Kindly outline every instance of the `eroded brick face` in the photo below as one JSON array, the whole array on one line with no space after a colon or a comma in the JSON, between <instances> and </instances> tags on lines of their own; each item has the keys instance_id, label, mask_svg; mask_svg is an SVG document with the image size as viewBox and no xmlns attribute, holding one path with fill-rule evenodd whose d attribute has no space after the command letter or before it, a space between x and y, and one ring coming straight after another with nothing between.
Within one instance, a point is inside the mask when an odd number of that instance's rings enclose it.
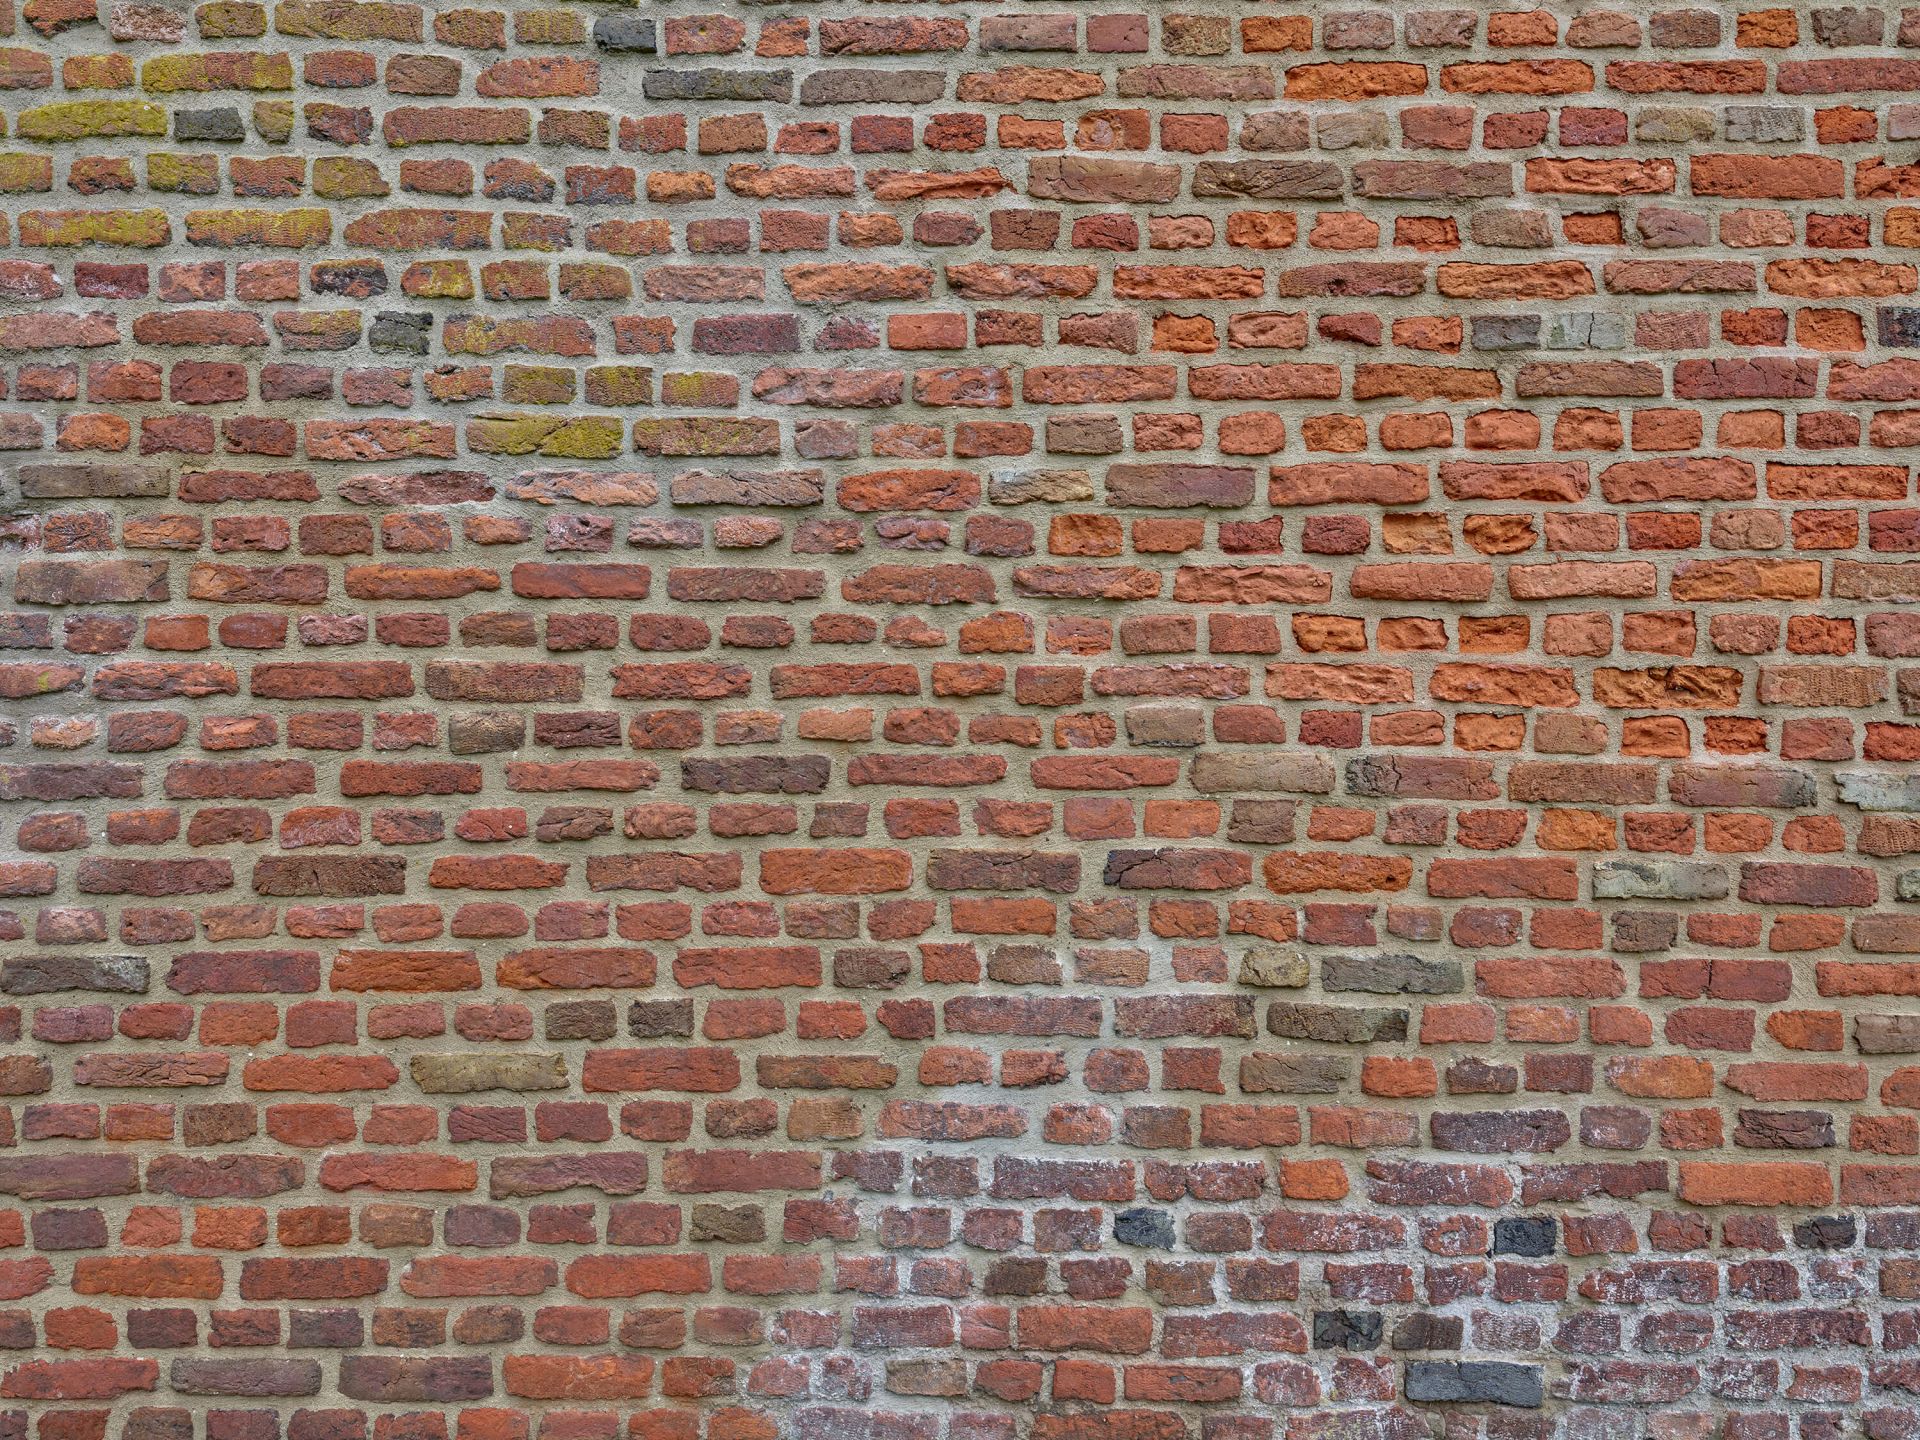
<instances>
[{"instance_id":1,"label":"eroded brick face","mask_svg":"<svg viewBox=\"0 0 1920 1440\"><path fill-rule=\"evenodd\" d=\"M1913 1440L1920 1422L1920 854L1920 358L1920 13L1866 7L1483 9L1018 3L493 8L361 0L0 0L0 495L0 1440Z\"/></svg>"}]
</instances>

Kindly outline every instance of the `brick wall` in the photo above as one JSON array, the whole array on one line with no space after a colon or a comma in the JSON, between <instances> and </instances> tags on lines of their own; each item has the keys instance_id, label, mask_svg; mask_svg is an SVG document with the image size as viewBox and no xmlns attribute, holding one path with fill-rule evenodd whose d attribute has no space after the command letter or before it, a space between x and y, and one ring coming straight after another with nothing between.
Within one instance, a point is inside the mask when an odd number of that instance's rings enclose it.
<instances>
[{"instance_id":1,"label":"brick wall","mask_svg":"<svg viewBox=\"0 0 1920 1440\"><path fill-rule=\"evenodd\" d=\"M462 8L371 0L4 0L0 65L0 539L0 1440L1911 1440L1920 1421L1920 919L1919 667L1920 13L1867 8L1480 10L1081 3Z\"/></svg>"}]
</instances>

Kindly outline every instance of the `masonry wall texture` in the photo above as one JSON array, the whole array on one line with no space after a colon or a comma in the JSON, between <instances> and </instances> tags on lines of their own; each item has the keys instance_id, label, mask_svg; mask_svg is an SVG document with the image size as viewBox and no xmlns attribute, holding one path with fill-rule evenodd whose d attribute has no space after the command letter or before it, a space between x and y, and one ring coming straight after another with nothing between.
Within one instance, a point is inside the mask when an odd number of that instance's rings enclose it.
<instances>
[{"instance_id":1,"label":"masonry wall texture","mask_svg":"<svg viewBox=\"0 0 1920 1440\"><path fill-rule=\"evenodd\" d=\"M0 495L0 1440L1914 1440L1920 1425L1920 316L1920 12L1857 7L1485 10L1077 0L490 8L374 0L0 2Z\"/></svg>"}]
</instances>

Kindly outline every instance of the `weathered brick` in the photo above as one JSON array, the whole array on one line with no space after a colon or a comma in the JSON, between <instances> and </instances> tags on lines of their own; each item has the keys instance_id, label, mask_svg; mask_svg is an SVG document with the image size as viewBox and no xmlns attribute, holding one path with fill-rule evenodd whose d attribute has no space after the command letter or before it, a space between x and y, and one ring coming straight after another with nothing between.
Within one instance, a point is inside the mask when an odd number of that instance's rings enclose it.
<instances>
[{"instance_id":1,"label":"weathered brick","mask_svg":"<svg viewBox=\"0 0 1920 1440\"><path fill-rule=\"evenodd\" d=\"M1863 6L1148 13L1110 4L968 15L917 0L876 14L436 9L400 0L213 0L197 7L30 0L0 20L14 152L0 154L0 490L0 996L0 1249L8 1424L57 1439L250 1440L425 1436L599 1435L1224 1440L1608 1430L1688 1431L1903 1434L1920 1156L1920 860L1920 514L1911 499L1920 379L1917 17Z\"/></svg>"}]
</instances>

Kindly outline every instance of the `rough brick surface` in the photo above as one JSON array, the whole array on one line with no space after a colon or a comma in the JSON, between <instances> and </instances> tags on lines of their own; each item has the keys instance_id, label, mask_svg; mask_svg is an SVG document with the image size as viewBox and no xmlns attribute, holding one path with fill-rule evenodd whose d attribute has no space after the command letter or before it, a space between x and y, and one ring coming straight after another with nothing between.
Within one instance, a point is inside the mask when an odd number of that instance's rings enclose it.
<instances>
[{"instance_id":1,"label":"rough brick surface","mask_svg":"<svg viewBox=\"0 0 1920 1440\"><path fill-rule=\"evenodd\" d=\"M377 0L0 0L0 648L0 1440L1914 1440L1920 1425L1920 744L1920 14L1864 7L1483 9L1016 3L487 8Z\"/></svg>"}]
</instances>

